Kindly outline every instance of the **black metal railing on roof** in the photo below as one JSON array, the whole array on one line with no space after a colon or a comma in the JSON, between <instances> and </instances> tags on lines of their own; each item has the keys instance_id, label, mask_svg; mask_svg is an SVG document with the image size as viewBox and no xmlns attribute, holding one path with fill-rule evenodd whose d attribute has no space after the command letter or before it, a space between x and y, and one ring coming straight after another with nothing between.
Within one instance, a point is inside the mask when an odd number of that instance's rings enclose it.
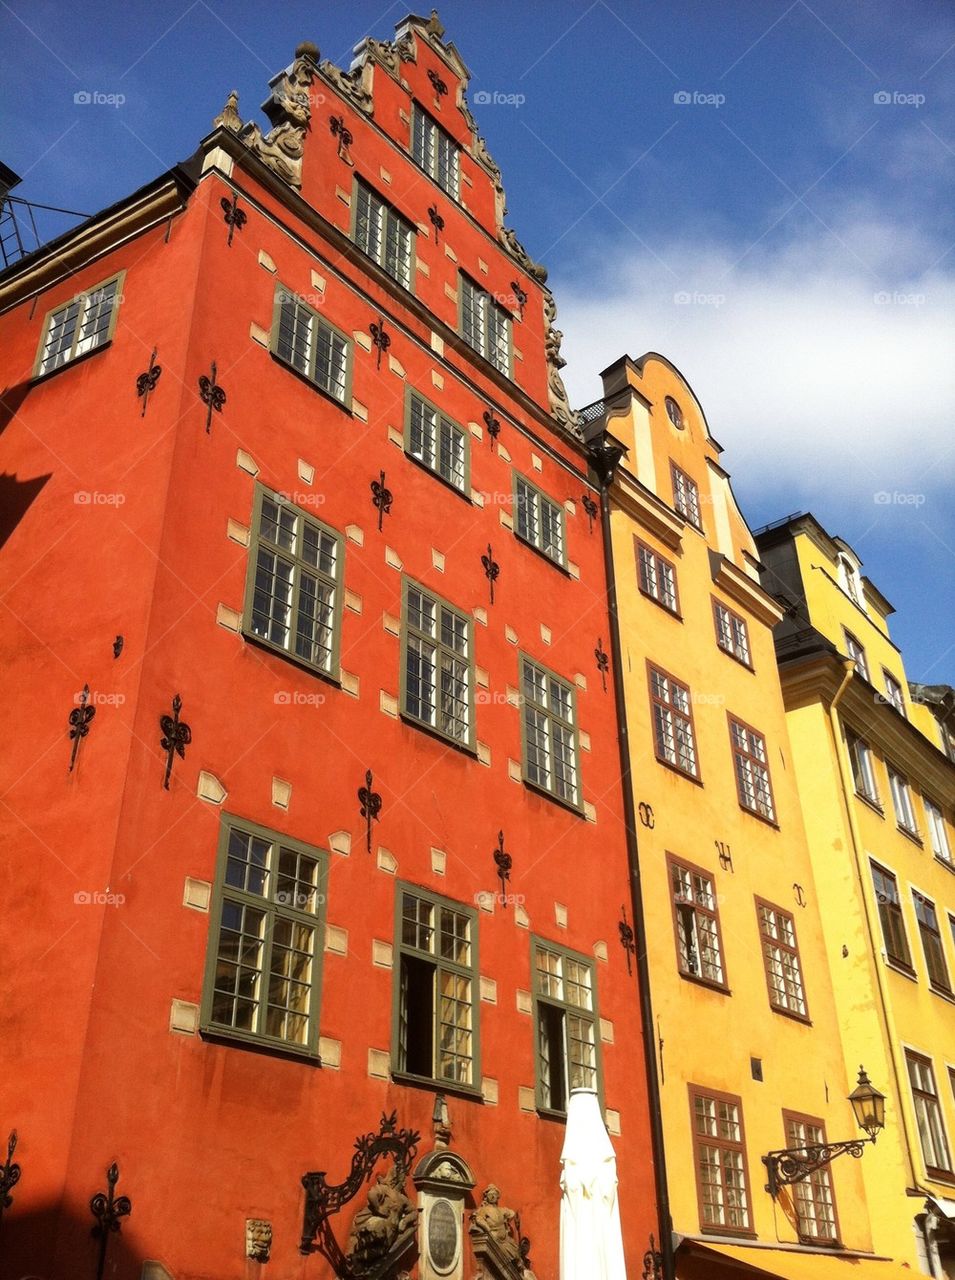
<instances>
[{"instance_id":1,"label":"black metal railing on roof","mask_svg":"<svg viewBox=\"0 0 955 1280\"><path fill-rule=\"evenodd\" d=\"M600 399L586 406L578 411L578 415L581 422L586 425L594 421L603 416L606 410L606 403L605 399Z\"/></svg>"},{"instance_id":2,"label":"black metal railing on roof","mask_svg":"<svg viewBox=\"0 0 955 1280\"><path fill-rule=\"evenodd\" d=\"M47 240L54 238L52 234L42 234L37 224L36 212L60 215L79 220L85 220L89 215L80 212L28 201L0 192L0 257L3 269L38 250Z\"/></svg>"},{"instance_id":3,"label":"black metal railing on roof","mask_svg":"<svg viewBox=\"0 0 955 1280\"><path fill-rule=\"evenodd\" d=\"M766 524L752 531L753 537L755 538L774 529L782 527L803 516L808 513L801 511L796 511L784 517L772 522Z\"/></svg>"}]
</instances>

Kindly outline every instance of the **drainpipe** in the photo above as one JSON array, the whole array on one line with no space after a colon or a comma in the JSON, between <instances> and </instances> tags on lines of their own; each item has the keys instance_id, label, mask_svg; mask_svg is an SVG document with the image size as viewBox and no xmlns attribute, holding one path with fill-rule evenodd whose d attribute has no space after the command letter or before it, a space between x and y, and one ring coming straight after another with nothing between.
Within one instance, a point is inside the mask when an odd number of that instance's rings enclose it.
<instances>
[{"instance_id":1,"label":"drainpipe","mask_svg":"<svg viewBox=\"0 0 955 1280\"><path fill-rule=\"evenodd\" d=\"M662 1259L662 1272L647 1270L644 1274L658 1280L675 1280L675 1265L665 1157L665 1149L648 958L644 942L646 931L631 771L623 667L610 517L610 487L623 452L622 447L608 444L599 437L590 444L589 456L600 486L601 505L600 520L607 579L607 600L610 623L610 638L628 860L631 908L636 940L636 973L640 1002L643 1043L649 1107L655 1190L658 1208L659 1246Z\"/></svg>"},{"instance_id":2,"label":"drainpipe","mask_svg":"<svg viewBox=\"0 0 955 1280\"><path fill-rule=\"evenodd\" d=\"M842 681L830 704L829 713L841 779L847 817L855 857L856 869L870 942L874 954L876 938L880 936L875 926L864 860L864 848L850 797L856 789L848 764L844 747L844 730L838 706L857 668L854 659L846 658L842 660L845 671ZM918 1187L918 1177L914 1164L912 1137L903 1100L901 1075L896 1055L896 1047L890 1031L887 995L883 967L876 959L875 966L881 1016L896 1090L897 1110L903 1132L912 1188Z\"/></svg>"}]
</instances>

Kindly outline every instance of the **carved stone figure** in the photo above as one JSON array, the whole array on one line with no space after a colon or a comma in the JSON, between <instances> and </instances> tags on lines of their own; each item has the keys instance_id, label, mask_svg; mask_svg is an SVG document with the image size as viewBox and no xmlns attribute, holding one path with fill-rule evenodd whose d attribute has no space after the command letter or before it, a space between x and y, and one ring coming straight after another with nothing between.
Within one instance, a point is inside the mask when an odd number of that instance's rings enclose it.
<instances>
[{"instance_id":1,"label":"carved stone figure","mask_svg":"<svg viewBox=\"0 0 955 1280\"><path fill-rule=\"evenodd\" d=\"M512 229L501 227L499 234L501 242L508 251L530 276L542 284L546 282L548 274L546 267L532 260Z\"/></svg>"},{"instance_id":2,"label":"carved stone figure","mask_svg":"<svg viewBox=\"0 0 955 1280\"><path fill-rule=\"evenodd\" d=\"M402 1235L417 1224L418 1211L403 1190L403 1178L399 1169L395 1167L385 1176L378 1175L368 1192L366 1206L357 1213L352 1224L345 1254L353 1267L359 1272L371 1264L384 1258Z\"/></svg>"},{"instance_id":3,"label":"carved stone figure","mask_svg":"<svg viewBox=\"0 0 955 1280\"><path fill-rule=\"evenodd\" d=\"M222 126L238 133L242 127L242 122L238 112L238 95L237 90L231 91L221 112L215 118L213 122L214 127Z\"/></svg>"},{"instance_id":4,"label":"carved stone figure","mask_svg":"<svg viewBox=\"0 0 955 1280\"><path fill-rule=\"evenodd\" d=\"M313 43L306 42L298 46L292 67L272 81L272 94L263 109L274 126L268 134L263 135L261 129L255 124L248 125L242 136L247 145L275 172L292 186L300 187L304 142L311 115L310 89L317 71L319 51Z\"/></svg>"},{"instance_id":5,"label":"carved stone figure","mask_svg":"<svg viewBox=\"0 0 955 1280\"><path fill-rule=\"evenodd\" d=\"M471 1215L472 1233L476 1230L482 1231L492 1239L506 1259L520 1267L518 1274L523 1274L523 1261L520 1249L520 1241L515 1229L517 1218L516 1212L500 1205L500 1190L492 1183L486 1189L483 1195L481 1206Z\"/></svg>"},{"instance_id":6,"label":"carved stone figure","mask_svg":"<svg viewBox=\"0 0 955 1280\"><path fill-rule=\"evenodd\" d=\"M272 1227L270 1221L257 1219L248 1219L246 1223L246 1254L249 1259L264 1263L269 1261L272 1241Z\"/></svg>"}]
</instances>

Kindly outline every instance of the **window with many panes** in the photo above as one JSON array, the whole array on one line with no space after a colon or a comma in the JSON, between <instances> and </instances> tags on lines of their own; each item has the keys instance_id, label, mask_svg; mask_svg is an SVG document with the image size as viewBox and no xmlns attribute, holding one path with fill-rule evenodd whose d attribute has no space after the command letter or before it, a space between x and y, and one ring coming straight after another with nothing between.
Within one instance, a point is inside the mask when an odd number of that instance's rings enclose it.
<instances>
[{"instance_id":1,"label":"window with many panes","mask_svg":"<svg viewBox=\"0 0 955 1280\"><path fill-rule=\"evenodd\" d=\"M805 1019L809 1016L793 915L757 897L756 905L763 959L766 975L770 1004L777 1011Z\"/></svg>"},{"instance_id":2,"label":"window with many panes","mask_svg":"<svg viewBox=\"0 0 955 1280\"><path fill-rule=\"evenodd\" d=\"M713 607L718 647L748 667L752 667L747 623L743 617L714 598Z\"/></svg>"},{"instance_id":3,"label":"window with many panes","mask_svg":"<svg viewBox=\"0 0 955 1280\"><path fill-rule=\"evenodd\" d=\"M855 789L858 794L875 805L879 805L879 798L876 784L872 754L867 744L853 731L846 729L845 735Z\"/></svg>"},{"instance_id":4,"label":"window with many panes","mask_svg":"<svg viewBox=\"0 0 955 1280\"><path fill-rule=\"evenodd\" d=\"M478 968L476 911L410 885L398 885L396 1004L396 1070L410 1075L472 1088L479 1079L477 978Z\"/></svg>"},{"instance_id":5,"label":"window with many panes","mask_svg":"<svg viewBox=\"0 0 955 1280\"><path fill-rule=\"evenodd\" d=\"M674 509L685 519L698 529L702 528L699 488L692 478L671 462L671 473Z\"/></svg>"},{"instance_id":6,"label":"window with many panes","mask_svg":"<svg viewBox=\"0 0 955 1280\"><path fill-rule=\"evenodd\" d=\"M661 669L648 663L651 708L656 758L693 778L699 778L699 769L692 716L689 688Z\"/></svg>"},{"instance_id":7,"label":"window with many panes","mask_svg":"<svg viewBox=\"0 0 955 1280\"><path fill-rule=\"evenodd\" d=\"M469 617L417 583L406 579L404 585L402 696L402 713L454 741L470 746L473 739L473 626Z\"/></svg>"},{"instance_id":8,"label":"window with many panes","mask_svg":"<svg viewBox=\"0 0 955 1280\"><path fill-rule=\"evenodd\" d=\"M931 1059L908 1049L905 1054L915 1113L922 1151L928 1174L941 1174L947 1178L952 1172L950 1153Z\"/></svg>"},{"instance_id":9,"label":"window with many panes","mask_svg":"<svg viewBox=\"0 0 955 1280\"><path fill-rule=\"evenodd\" d=\"M238 818L224 815L220 839L202 1016L204 1031L317 1055L321 959L323 954L327 857L325 852Z\"/></svg>"},{"instance_id":10,"label":"window with many panes","mask_svg":"<svg viewBox=\"0 0 955 1280\"><path fill-rule=\"evenodd\" d=\"M876 863L870 862L886 955L892 962L909 970L913 968L896 877L893 873Z\"/></svg>"},{"instance_id":11,"label":"window with many panes","mask_svg":"<svg viewBox=\"0 0 955 1280\"><path fill-rule=\"evenodd\" d=\"M569 683L530 658L521 656L521 679L524 762L524 776L527 781L563 801L576 807L580 806L579 757L576 718L576 701L574 689Z\"/></svg>"},{"instance_id":12,"label":"window with many panes","mask_svg":"<svg viewBox=\"0 0 955 1280\"><path fill-rule=\"evenodd\" d=\"M917 891L913 890L913 902L930 982L933 987L947 994L951 995L951 986L941 933L934 903Z\"/></svg>"},{"instance_id":13,"label":"window with many panes","mask_svg":"<svg viewBox=\"0 0 955 1280\"><path fill-rule=\"evenodd\" d=\"M923 801L931 847L936 857L949 864L953 861L943 812L934 802L923 796Z\"/></svg>"},{"instance_id":14,"label":"window with many panes","mask_svg":"<svg viewBox=\"0 0 955 1280\"><path fill-rule=\"evenodd\" d=\"M507 376L511 377L512 343L512 319L510 313L496 303L489 293L482 289L466 275L460 274L460 331L463 338L470 346Z\"/></svg>"},{"instance_id":15,"label":"window with many panes","mask_svg":"<svg viewBox=\"0 0 955 1280\"><path fill-rule=\"evenodd\" d=\"M354 239L358 247L408 290L412 288L414 265L414 243L415 231L412 225L362 182L356 182Z\"/></svg>"},{"instance_id":16,"label":"window with many panes","mask_svg":"<svg viewBox=\"0 0 955 1280\"><path fill-rule=\"evenodd\" d=\"M463 428L418 394L409 390L406 415L405 448L407 453L460 492L467 492L469 479L469 436Z\"/></svg>"},{"instance_id":17,"label":"window with many panes","mask_svg":"<svg viewBox=\"0 0 955 1280\"><path fill-rule=\"evenodd\" d=\"M729 722L734 768L740 805L745 809L770 822L775 822L775 810L765 740L761 733L730 715Z\"/></svg>"},{"instance_id":18,"label":"window with many panes","mask_svg":"<svg viewBox=\"0 0 955 1280\"><path fill-rule=\"evenodd\" d=\"M108 343L112 338L117 318L121 285L125 273L121 274L79 294L69 302L49 312L45 321L34 376L42 376Z\"/></svg>"},{"instance_id":19,"label":"window with many panes","mask_svg":"<svg viewBox=\"0 0 955 1280\"><path fill-rule=\"evenodd\" d=\"M722 949L717 899L712 878L706 870L669 856L668 863L675 924L678 966L683 976L726 989L727 984Z\"/></svg>"},{"instance_id":20,"label":"window with many panes","mask_svg":"<svg viewBox=\"0 0 955 1280\"><path fill-rule=\"evenodd\" d=\"M886 693L886 700L897 710L904 715L905 709L903 690L901 685L890 672L883 668L883 676Z\"/></svg>"},{"instance_id":21,"label":"window with many panes","mask_svg":"<svg viewBox=\"0 0 955 1280\"><path fill-rule=\"evenodd\" d=\"M741 1100L737 1097L690 1084L689 1088L695 1164L702 1231L737 1232L750 1232L750 1219Z\"/></svg>"},{"instance_id":22,"label":"window with many panes","mask_svg":"<svg viewBox=\"0 0 955 1280\"><path fill-rule=\"evenodd\" d=\"M565 1113L570 1090L577 1088L599 1089L597 1015L594 966L584 957L545 941L534 939L534 996L537 1037L537 1086L538 1106L543 1110Z\"/></svg>"},{"instance_id":23,"label":"window with many panes","mask_svg":"<svg viewBox=\"0 0 955 1280\"><path fill-rule=\"evenodd\" d=\"M339 402L346 403L349 394L350 372L350 346L344 335L330 325L300 298L282 285L277 285L275 298L271 347L274 355Z\"/></svg>"},{"instance_id":24,"label":"window with many panes","mask_svg":"<svg viewBox=\"0 0 955 1280\"><path fill-rule=\"evenodd\" d=\"M847 656L855 661L858 674L867 681L871 680L864 647L857 637L847 629L843 627Z\"/></svg>"},{"instance_id":25,"label":"window with many panes","mask_svg":"<svg viewBox=\"0 0 955 1280\"><path fill-rule=\"evenodd\" d=\"M800 1238L807 1242L835 1243L838 1238L838 1229L830 1166L826 1163L792 1185L793 1202L797 1217L797 1228ZM826 1144L825 1128L822 1120L784 1111L785 1147L809 1159L807 1148Z\"/></svg>"},{"instance_id":26,"label":"window with many panes","mask_svg":"<svg viewBox=\"0 0 955 1280\"><path fill-rule=\"evenodd\" d=\"M460 180L460 155L458 145L419 105L414 103L412 113L412 155L416 163L454 199L458 199Z\"/></svg>"},{"instance_id":27,"label":"window with many panes","mask_svg":"<svg viewBox=\"0 0 955 1280\"><path fill-rule=\"evenodd\" d=\"M522 476L515 474L515 534L559 565L563 565L565 561L564 509Z\"/></svg>"},{"instance_id":28,"label":"window with many panes","mask_svg":"<svg viewBox=\"0 0 955 1280\"><path fill-rule=\"evenodd\" d=\"M279 495L260 486L256 489L244 626L245 634L330 676L337 677L341 608L344 546L340 535Z\"/></svg>"},{"instance_id":29,"label":"window with many panes","mask_svg":"<svg viewBox=\"0 0 955 1280\"><path fill-rule=\"evenodd\" d=\"M887 769L894 810L899 827L909 834L918 837L918 830L909 783L905 777L889 764Z\"/></svg>"},{"instance_id":30,"label":"window with many panes","mask_svg":"<svg viewBox=\"0 0 955 1280\"><path fill-rule=\"evenodd\" d=\"M674 614L679 614L679 605L675 566L656 552L653 548L635 538L634 540L637 564L639 589L644 594Z\"/></svg>"}]
</instances>

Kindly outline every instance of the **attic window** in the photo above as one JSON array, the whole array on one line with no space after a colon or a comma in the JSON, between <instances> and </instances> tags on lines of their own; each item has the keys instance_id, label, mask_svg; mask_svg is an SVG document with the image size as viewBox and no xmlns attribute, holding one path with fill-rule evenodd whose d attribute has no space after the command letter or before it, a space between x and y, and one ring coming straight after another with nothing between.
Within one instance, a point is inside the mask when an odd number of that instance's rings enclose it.
<instances>
[{"instance_id":1,"label":"attic window","mask_svg":"<svg viewBox=\"0 0 955 1280\"><path fill-rule=\"evenodd\" d=\"M453 139L425 112L414 103L412 125L412 153L414 161L456 201L459 197L460 165L459 148Z\"/></svg>"},{"instance_id":2,"label":"attic window","mask_svg":"<svg viewBox=\"0 0 955 1280\"><path fill-rule=\"evenodd\" d=\"M850 597L857 605L862 606L862 595L860 577L857 569L847 555L840 554L838 558L839 570L842 585Z\"/></svg>"},{"instance_id":3,"label":"attic window","mask_svg":"<svg viewBox=\"0 0 955 1280\"><path fill-rule=\"evenodd\" d=\"M671 397L667 396L665 400L666 411L669 419L676 428L682 430L684 426L684 420L682 410L676 401Z\"/></svg>"}]
</instances>

